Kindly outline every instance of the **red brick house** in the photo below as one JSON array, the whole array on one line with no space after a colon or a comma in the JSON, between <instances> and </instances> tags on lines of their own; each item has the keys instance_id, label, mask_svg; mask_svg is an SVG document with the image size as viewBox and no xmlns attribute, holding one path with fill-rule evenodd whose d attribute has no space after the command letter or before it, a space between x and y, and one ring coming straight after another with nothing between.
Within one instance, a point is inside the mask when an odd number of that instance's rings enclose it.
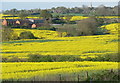
<instances>
[{"instance_id":1,"label":"red brick house","mask_svg":"<svg viewBox=\"0 0 120 83\"><path fill-rule=\"evenodd\" d=\"M20 19L5 19L3 20L2 21L2 25L7 26L14 26L12 27L20 26L18 27L22 26L20 27L25 26L29 28L34 28L42 26L44 24L44 20L36 19L28 19L24 20Z\"/></svg>"}]
</instances>

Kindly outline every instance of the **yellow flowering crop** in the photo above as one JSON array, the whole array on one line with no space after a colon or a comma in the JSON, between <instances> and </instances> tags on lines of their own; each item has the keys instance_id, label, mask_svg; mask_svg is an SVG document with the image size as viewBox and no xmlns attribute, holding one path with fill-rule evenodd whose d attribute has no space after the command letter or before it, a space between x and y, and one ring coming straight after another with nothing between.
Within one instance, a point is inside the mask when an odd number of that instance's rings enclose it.
<instances>
[{"instance_id":1,"label":"yellow flowering crop","mask_svg":"<svg viewBox=\"0 0 120 83\"><path fill-rule=\"evenodd\" d=\"M107 29L107 31L108 29L110 33L118 33L120 30L120 23L114 23L112 24L100 26L103 28L103 27Z\"/></svg>"},{"instance_id":2,"label":"yellow flowering crop","mask_svg":"<svg viewBox=\"0 0 120 83\"><path fill-rule=\"evenodd\" d=\"M44 77L44 76L52 74L56 74L58 75L59 73L63 74L67 73L67 74L71 73L75 73L79 72L78 73L82 71L99 70L105 70L114 69L118 69L118 63L116 62L93 62L85 61L83 62L22 62L10 63L12 62L4 63L0 63L1 66L2 64L2 79L17 79L26 78L30 78L34 76L40 76Z\"/></svg>"},{"instance_id":3,"label":"yellow flowering crop","mask_svg":"<svg viewBox=\"0 0 120 83\"><path fill-rule=\"evenodd\" d=\"M18 36L19 36L21 32L28 31L32 32L33 33L35 37L41 38L42 37L49 38L53 37L51 38L58 37L58 32L54 31L46 30L40 30L32 29L34 30L30 29L13 29L16 34L18 34Z\"/></svg>"},{"instance_id":4,"label":"yellow flowering crop","mask_svg":"<svg viewBox=\"0 0 120 83\"><path fill-rule=\"evenodd\" d=\"M2 46L3 51L2 49L3 54L2 52L3 57L11 57L16 56L21 57L25 57L29 54L33 54L50 55L81 55L88 56L86 55L90 56L93 55L92 58L95 54L95 56L101 54L118 53L118 42L113 42L118 40L118 35L98 35L94 36L87 36L71 37L63 37L47 39L34 39L36 40L32 39L15 41L10 41L15 43L3 43Z\"/></svg>"}]
</instances>

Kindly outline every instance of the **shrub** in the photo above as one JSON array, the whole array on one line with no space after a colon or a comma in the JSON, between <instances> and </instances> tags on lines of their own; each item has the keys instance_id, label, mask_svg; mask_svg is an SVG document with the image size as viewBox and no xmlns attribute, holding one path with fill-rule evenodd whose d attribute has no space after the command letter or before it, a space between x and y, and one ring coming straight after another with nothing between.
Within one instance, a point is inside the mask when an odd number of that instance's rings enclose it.
<instances>
[{"instance_id":1,"label":"shrub","mask_svg":"<svg viewBox=\"0 0 120 83\"><path fill-rule=\"evenodd\" d=\"M81 60L80 57L67 55L65 57L65 55L55 55L54 57L53 58L55 58L55 57L56 56L56 61L56 62L59 61L57 62L70 61L80 61Z\"/></svg>"},{"instance_id":2,"label":"shrub","mask_svg":"<svg viewBox=\"0 0 120 83\"><path fill-rule=\"evenodd\" d=\"M28 55L29 57L28 61L32 62L30 61L35 62L52 62L52 58L48 55L43 55L35 54L32 54Z\"/></svg>"},{"instance_id":3,"label":"shrub","mask_svg":"<svg viewBox=\"0 0 120 83\"><path fill-rule=\"evenodd\" d=\"M118 80L119 82L120 76L118 71L120 70L105 70L103 71L101 72L103 73L98 73L94 74L94 73L91 75L89 79L86 80L90 81L90 79L93 81L102 81L100 80L105 81L109 81L109 83L114 83L115 80L116 82L117 83Z\"/></svg>"},{"instance_id":4,"label":"shrub","mask_svg":"<svg viewBox=\"0 0 120 83\"><path fill-rule=\"evenodd\" d=\"M76 23L78 24L67 24L63 26L57 28L57 31L62 32L66 32L69 34L66 36L75 36L90 35L102 35L106 33L107 32L106 29L99 28L97 27L101 26L101 22L99 22L96 18L90 17L92 18L85 19L78 22Z\"/></svg>"},{"instance_id":5,"label":"shrub","mask_svg":"<svg viewBox=\"0 0 120 83\"><path fill-rule=\"evenodd\" d=\"M52 20L52 23L55 24L62 24L67 23L63 20L59 19L56 19Z\"/></svg>"},{"instance_id":6,"label":"shrub","mask_svg":"<svg viewBox=\"0 0 120 83\"><path fill-rule=\"evenodd\" d=\"M21 32L20 35L20 37L18 38L23 39L36 39L36 37L29 31L24 31L26 32Z\"/></svg>"},{"instance_id":7,"label":"shrub","mask_svg":"<svg viewBox=\"0 0 120 83\"><path fill-rule=\"evenodd\" d=\"M20 62L20 59L17 57L13 57L9 59L8 58L7 62Z\"/></svg>"},{"instance_id":8,"label":"shrub","mask_svg":"<svg viewBox=\"0 0 120 83\"><path fill-rule=\"evenodd\" d=\"M48 27L43 26L36 28L39 30L51 30L56 31L56 28L52 27Z\"/></svg>"},{"instance_id":9,"label":"shrub","mask_svg":"<svg viewBox=\"0 0 120 83\"><path fill-rule=\"evenodd\" d=\"M2 62L7 62L8 58L4 57L2 57Z\"/></svg>"},{"instance_id":10,"label":"shrub","mask_svg":"<svg viewBox=\"0 0 120 83\"><path fill-rule=\"evenodd\" d=\"M70 61L80 61L81 59L80 58L76 56L72 56L68 55L69 56L65 55L47 55L33 54L29 54L28 57L29 57L28 61L32 62L30 61L35 62L57 62Z\"/></svg>"},{"instance_id":11,"label":"shrub","mask_svg":"<svg viewBox=\"0 0 120 83\"><path fill-rule=\"evenodd\" d=\"M89 57L85 59L82 60L86 61L108 61L119 62L120 61L119 58L119 54L118 53L115 53L111 54L99 55L98 57L94 58Z\"/></svg>"},{"instance_id":12,"label":"shrub","mask_svg":"<svg viewBox=\"0 0 120 83\"><path fill-rule=\"evenodd\" d=\"M96 35L103 35L108 33L108 31L106 29L102 28L97 28L95 33L93 34Z\"/></svg>"},{"instance_id":13,"label":"shrub","mask_svg":"<svg viewBox=\"0 0 120 83\"><path fill-rule=\"evenodd\" d=\"M29 61L25 58L12 57L10 58L2 58L5 59L1 61L3 62L25 62Z\"/></svg>"},{"instance_id":14,"label":"shrub","mask_svg":"<svg viewBox=\"0 0 120 83\"><path fill-rule=\"evenodd\" d=\"M66 25L58 27L57 30L59 32L67 32L67 36L66 34L67 38L69 36L77 36L77 29L76 31L77 25L73 24L66 24Z\"/></svg>"},{"instance_id":15,"label":"shrub","mask_svg":"<svg viewBox=\"0 0 120 83\"><path fill-rule=\"evenodd\" d=\"M3 26L2 30L0 30L0 33L2 33L2 41L10 41L10 40L15 40L15 39L18 39L18 35L14 33L14 31L10 27ZM2 32L1 32L2 31Z\"/></svg>"}]
</instances>

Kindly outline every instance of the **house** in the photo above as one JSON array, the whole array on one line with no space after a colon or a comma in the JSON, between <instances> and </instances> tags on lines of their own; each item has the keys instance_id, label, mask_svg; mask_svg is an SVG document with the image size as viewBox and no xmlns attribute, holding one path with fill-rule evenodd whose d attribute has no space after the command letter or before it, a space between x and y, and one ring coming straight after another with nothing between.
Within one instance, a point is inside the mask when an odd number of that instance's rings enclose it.
<instances>
[{"instance_id":1,"label":"house","mask_svg":"<svg viewBox=\"0 0 120 83\"><path fill-rule=\"evenodd\" d=\"M3 20L2 21L2 25L7 26L20 27L20 26L23 27L21 26L25 27L24 26L28 28L34 28L42 26L44 24L44 20L36 19L24 19L26 20L18 19L5 19Z\"/></svg>"},{"instance_id":2,"label":"house","mask_svg":"<svg viewBox=\"0 0 120 83\"><path fill-rule=\"evenodd\" d=\"M40 27L44 25L44 23L35 23L33 24L32 24L31 28L33 28Z\"/></svg>"},{"instance_id":3,"label":"house","mask_svg":"<svg viewBox=\"0 0 120 83\"><path fill-rule=\"evenodd\" d=\"M31 28L36 28L38 26L36 24L32 24Z\"/></svg>"},{"instance_id":4,"label":"house","mask_svg":"<svg viewBox=\"0 0 120 83\"><path fill-rule=\"evenodd\" d=\"M36 19L29 19L29 21L31 21L33 23L31 27L32 28L40 27L44 24L44 20Z\"/></svg>"},{"instance_id":5,"label":"house","mask_svg":"<svg viewBox=\"0 0 120 83\"><path fill-rule=\"evenodd\" d=\"M7 26L11 26L16 24L15 21L15 19L6 19L2 20L2 25Z\"/></svg>"},{"instance_id":6,"label":"house","mask_svg":"<svg viewBox=\"0 0 120 83\"><path fill-rule=\"evenodd\" d=\"M18 20L17 19L16 24L20 24L22 23Z\"/></svg>"},{"instance_id":7,"label":"house","mask_svg":"<svg viewBox=\"0 0 120 83\"><path fill-rule=\"evenodd\" d=\"M8 24L7 20L5 18L2 23L2 25L7 26Z\"/></svg>"},{"instance_id":8,"label":"house","mask_svg":"<svg viewBox=\"0 0 120 83\"><path fill-rule=\"evenodd\" d=\"M28 20L34 23L40 24L38 23L44 23L44 19L26 19Z\"/></svg>"}]
</instances>

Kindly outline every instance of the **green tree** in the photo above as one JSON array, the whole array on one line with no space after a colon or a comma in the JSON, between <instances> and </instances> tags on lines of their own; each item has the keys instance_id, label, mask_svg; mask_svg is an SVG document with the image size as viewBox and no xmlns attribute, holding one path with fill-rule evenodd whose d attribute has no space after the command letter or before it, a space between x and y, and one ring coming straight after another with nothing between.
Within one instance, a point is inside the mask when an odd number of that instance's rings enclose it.
<instances>
[{"instance_id":1,"label":"green tree","mask_svg":"<svg viewBox=\"0 0 120 83\"><path fill-rule=\"evenodd\" d=\"M99 23L96 18L92 17L91 18L85 19L79 22L78 22L77 26L78 25L77 31L79 32L79 35L91 35L95 34L98 29L97 29L99 25Z\"/></svg>"},{"instance_id":2,"label":"green tree","mask_svg":"<svg viewBox=\"0 0 120 83\"><path fill-rule=\"evenodd\" d=\"M45 19L44 24L44 26L50 28L50 24L52 20L51 21L52 15L53 14L51 14L46 10L42 10L40 13L40 17L44 17L42 18Z\"/></svg>"},{"instance_id":3,"label":"green tree","mask_svg":"<svg viewBox=\"0 0 120 83\"><path fill-rule=\"evenodd\" d=\"M14 20L14 16L17 14L18 10L14 8L10 10L10 16L11 14Z\"/></svg>"},{"instance_id":4,"label":"green tree","mask_svg":"<svg viewBox=\"0 0 120 83\"><path fill-rule=\"evenodd\" d=\"M65 21L69 24L70 21L72 17L71 15L67 15L64 17L66 17Z\"/></svg>"},{"instance_id":5,"label":"green tree","mask_svg":"<svg viewBox=\"0 0 120 83\"><path fill-rule=\"evenodd\" d=\"M47 20L50 20L48 19L52 18L52 14L50 14L47 10L43 10L40 12L40 16Z\"/></svg>"},{"instance_id":6,"label":"green tree","mask_svg":"<svg viewBox=\"0 0 120 83\"><path fill-rule=\"evenodd\" d=\"M20 39L34 39L37 38L33 35L35 34L33 34L29 31L24 31L26 32L21 32L20 35Z\"/></svg>"},{"instance_id":7,"label":"green tree","mask_svg":"<svg viewBox=\"0 0 120 83\"><path fill-rule=\"evenodd\" d=\"M24 20L28 15L27 13L20 13L18 16L22 19Z\"/></svg>"},{"instance_id":8,"label":"green tree","mask_svg":"<svg viewBox=\"0 0 120 83\"><path fill-rule=\"evenodd\" d=\"M10 27L2 26L2 31L1 29L2 33L2 41L8 41L16 39L18 39L17 33L16 35L14 32Z\"/></svg>"}]
</instances>

